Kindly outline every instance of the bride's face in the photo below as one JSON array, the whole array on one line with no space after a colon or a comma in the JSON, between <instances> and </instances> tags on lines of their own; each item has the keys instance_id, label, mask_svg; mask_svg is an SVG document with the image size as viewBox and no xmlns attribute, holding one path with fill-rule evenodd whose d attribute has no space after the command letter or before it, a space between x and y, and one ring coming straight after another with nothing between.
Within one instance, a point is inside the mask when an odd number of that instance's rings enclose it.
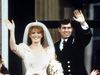
<instances>
[{"instance_id":1,"label":"bride's face","mask_svg":"<svg viewBox=\"0 0 100 75\"><path fill-rule=\"evenodd\" d=\"M43 37L41 32L37 29L33 29L31 35L30 33L30 37L32 41L33 42L41 42L41 38Z\"/></svg>"}]
</instances>

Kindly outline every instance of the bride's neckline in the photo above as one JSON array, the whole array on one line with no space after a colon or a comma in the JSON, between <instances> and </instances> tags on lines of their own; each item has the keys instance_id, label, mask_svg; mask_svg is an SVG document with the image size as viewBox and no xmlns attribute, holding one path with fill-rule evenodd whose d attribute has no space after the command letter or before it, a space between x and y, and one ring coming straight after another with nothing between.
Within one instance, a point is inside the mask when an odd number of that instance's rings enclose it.
<instances>
[{"instance_id":1,"label":"bride's neckline","mask_svg":"<svg viewBox=\"0 0 100 75\"><path fill-rule=\"evenodd\" d=\"M35 50L36 48L30 46L28 46L30 49L31 52L35 57L41 57L44 56L45 54L47 54L47 48L44 47L44 53L43 54L41 54L43 50L41 51L41 48L43 48L43 47L41 47L39 48L40 50ZM34 50L31 49L33 48ZM39 52L41 52L39 53ZM41 55L40 54L41 54Z\"/></svg>"}]
</instances>

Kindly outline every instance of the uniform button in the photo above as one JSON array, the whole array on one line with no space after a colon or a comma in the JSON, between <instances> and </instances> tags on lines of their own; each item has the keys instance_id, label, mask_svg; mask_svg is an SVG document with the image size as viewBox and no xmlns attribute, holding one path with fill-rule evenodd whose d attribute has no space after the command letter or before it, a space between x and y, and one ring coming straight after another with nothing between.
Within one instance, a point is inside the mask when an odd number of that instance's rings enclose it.
<instances>
[{"instance_id":1,"label":"uniform button","mask_svg":"<svg viewBox=\"0 0 100 75\"><path fill-rule=\"evenodd\" d=\"M70 65L68 65L68 68L70 68Z\"/></svg>"},{"instance_id":2,"label":"uniform button","mask_svg":"<svg viewBox=\"0 0 100 75\"><path fill-rule=\"evenodd\" d=\"M70 61L67 61L68 64L70 64Z\"/></svg>"},{"instance_id":3,"label":"uniform button","mask_svg":"<svg viewBox=\"0 0 100 75\"><path fill-rule=\"evenodd\" d=\"M68 72L71 72L70 68L69 70L68 68Z\"/></svg>"}]
</instances>

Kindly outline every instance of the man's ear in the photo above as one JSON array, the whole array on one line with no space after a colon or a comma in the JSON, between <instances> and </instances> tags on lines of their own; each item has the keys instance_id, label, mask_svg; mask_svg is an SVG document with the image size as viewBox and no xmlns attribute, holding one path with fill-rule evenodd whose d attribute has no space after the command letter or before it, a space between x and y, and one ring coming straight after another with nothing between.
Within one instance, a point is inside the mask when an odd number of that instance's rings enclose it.
<instances>
[{"instance_id":1,"label":"man's ear","mask_svg":"<svg viewBox=\"0 0 100 75\"><path fill-rule=\"evenodd\" d=\"M61 30L61 28L59 26L58 29L59 33Z\"/></svg>"}]
</instances>

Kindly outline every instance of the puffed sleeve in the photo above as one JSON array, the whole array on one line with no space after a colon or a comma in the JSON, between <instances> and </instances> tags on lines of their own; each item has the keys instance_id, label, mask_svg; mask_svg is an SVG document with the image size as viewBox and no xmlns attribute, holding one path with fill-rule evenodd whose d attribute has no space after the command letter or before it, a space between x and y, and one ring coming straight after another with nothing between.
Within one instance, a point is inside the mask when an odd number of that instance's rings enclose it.
<instances>
[{"instance_id":1,"label":"puffed sleeve","mask_svg":"<svg viewBox=\"0 0 100 75\"><path fill-rule=\"evenodd\" d=\"M22 43L18 44L20 45L16 45L17 49L17 51L13 52L21 58L24 59L27 53L30 49L29 48L26 44Z\"/></svg>"}]
</instances>

